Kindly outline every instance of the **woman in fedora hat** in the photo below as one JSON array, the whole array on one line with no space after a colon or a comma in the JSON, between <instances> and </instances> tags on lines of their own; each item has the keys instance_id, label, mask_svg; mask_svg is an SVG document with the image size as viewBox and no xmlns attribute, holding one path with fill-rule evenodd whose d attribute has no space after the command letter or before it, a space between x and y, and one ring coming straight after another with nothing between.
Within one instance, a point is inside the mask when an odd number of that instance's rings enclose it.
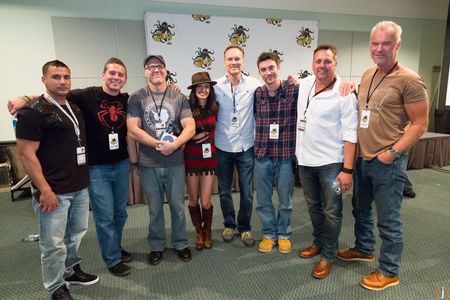
<instances>
[{"instance_id":1,"label":"woman in fedora hat","mask_svg":"<svg viewBox=\"0 0 450 300\"><path fill-rule=\"evenodd\" d=\"M214 136L216 124L216 117L218 109L213 88L216 82L212 81L208 72L199 72L192 75L192 84L187 88L191 90L189 100L196 126L196 134L189 142L185 144L184 151L186 174L186 181L189 197L189 211L196 233L196 240L195 247L198 251L204 248L208 249L212 248L211 228L213 211L213 207L211 203L211 197L216 178L217 168L216 149L214 143ZM199 197L201 204L201 210L198 201Z\"/></svg>"}]
</instances>

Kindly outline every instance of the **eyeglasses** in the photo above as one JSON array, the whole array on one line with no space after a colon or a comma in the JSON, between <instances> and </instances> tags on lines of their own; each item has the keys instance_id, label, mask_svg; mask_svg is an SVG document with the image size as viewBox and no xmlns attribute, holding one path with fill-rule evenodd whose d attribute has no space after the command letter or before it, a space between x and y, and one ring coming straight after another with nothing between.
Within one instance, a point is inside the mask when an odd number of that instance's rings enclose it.
<instances>
[{"instance_id":1,"label":"eyeglasses","mask_svg":"<svg viewBox=\"0 0 450 300\"><path fill-rule=\"evenodd\" d=\"M161 64L158 64L154 65L146 65L145 68L146 69L153 72L153 71L157 70L155 69L161 70L165 69L165 66Z\"/></svg>"}]
</instances>

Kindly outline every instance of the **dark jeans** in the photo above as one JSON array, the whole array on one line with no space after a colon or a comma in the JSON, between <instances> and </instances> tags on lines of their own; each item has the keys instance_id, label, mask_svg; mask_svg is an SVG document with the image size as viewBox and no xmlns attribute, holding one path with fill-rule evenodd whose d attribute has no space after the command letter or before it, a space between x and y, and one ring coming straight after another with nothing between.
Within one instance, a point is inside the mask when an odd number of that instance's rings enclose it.
<instances>
[{"instance_id":1,"label":"dark jeans","mask_svg":"<svg viewBox=\"0 0 450 300\"><path fill-rule=\"evenodd\" d=\"M333 263L338 246L338 240L341 228L342 220L342 194L337 195L333 187L333 183L342 169L342 163L334 163L316 167L300 166L300 176L309 213L313 228L314 245L322 248L321 253L321 257Z\"/></svg>"},{"instance_id":2,"label":"dark jeans","mask_svg":"<svg viewBox=\"0 0 450 300\"><path fill-rule=\"evenodd\" d=\"M237 228L240 233L251 230L251 220L253 201L253 180L254 158L254 152L253 147L246 151L235 153L228 152L217 149L218 167L218 182L221 207L224 219L224 226L230 228ZM236 224L235 210L231 192L232 192L232 186L234 167L235 165L239 176L240 202L240 206Z\"/></svg>"},{"instance_id":3,"label":"dark jeans","mask_svg":"<svg viewBox=\"0 0 450 300\"><path fill-rule=\"evenodd\" d=\"M376 158L369 161L358 158L356 162L354 196L352 200L353 208L353 215L355 218L355 238L356 236L355 248L362 253L370 254L375 251L374 220L372 209L372 202L375 202L375 206L377 211L377 224L382 242L379 260L379 271L384 275L389 277L398 276L400 267L401 257L403 246L403 226L401 218L401 210L403 187L406 180L403 165L407 155L402 155L402 157L391 164L384 164Z\"/></svg>"}]
</instances>

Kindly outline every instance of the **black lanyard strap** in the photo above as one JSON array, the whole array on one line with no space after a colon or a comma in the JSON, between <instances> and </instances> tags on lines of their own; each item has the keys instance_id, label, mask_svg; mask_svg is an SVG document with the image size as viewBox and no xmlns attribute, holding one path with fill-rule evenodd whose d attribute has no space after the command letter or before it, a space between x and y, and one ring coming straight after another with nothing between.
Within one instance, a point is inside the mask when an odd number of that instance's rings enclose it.
<instances>
[{"instance_id":1,"label":"black lanyard strap","mask_svg":"<svg viewBox=\"0 0 450 300\"><path fill-rule=\"evenodd\" d=\"M325 87L320 90L314 94L312 98L313 98L325 91L335 84L335 83L337 79L335 76L331 83L329 84ZM316 84L316 80L315 80L308 94L307 100L307 104L305 110L303 114L305 116L310 103L311 98L311 94L312 90L315 86Z\"/></svg>"},{"instance_id":2,"label":"black lanyard strap","mask_svg":"<svg viewBox=\"0 0 450 300\"><path fill-rule=\"evenodd\" d=\"M370 83L366 100L366 108L368 108L368 104L371 98L375 91L380 85L383 81L394 69L398 64L398 60L391 69L383 76L381 80L375 87L370 94L370 90L372 86L374 78L378 71L378 67L375 71L373 75Z\"/></svg>"},{"instance_id":3,"label":"black lanyard strap","mask_svg":"<svg viewBox=\"0 0 450 300\"><path fill-rule=\"evenodd\" d=\"M152 99L154 103L155 107L157 110L159 121L161 121L161 112L164 100L165 100L166 93L167 91L167 86L166 89L164 91L163 95L159 109L158 110L157 104L154 97L152 90L151 90L149 86L148 89L150 93Z\"/></svg>"}]
</instances>

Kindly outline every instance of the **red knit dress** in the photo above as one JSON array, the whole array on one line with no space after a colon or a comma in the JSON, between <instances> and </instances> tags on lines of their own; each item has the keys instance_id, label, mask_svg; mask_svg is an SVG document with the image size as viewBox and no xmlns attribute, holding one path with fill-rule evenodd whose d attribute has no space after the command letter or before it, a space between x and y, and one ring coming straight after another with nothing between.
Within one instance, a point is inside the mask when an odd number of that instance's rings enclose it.
<instances>
[{"instance_id":1,"label":"red knit dress","mask_svg":"<svg viewBox=\"0 0 450 300\"><path fill-rule=\"evenodd\" d=\"M207 140L201 143L197 143L192 139L186 143L184 149L185 169L187 175L205 175L210 174L212 175L217 174L217 162L216 153L217 151L214 142L214 138L216 123L216 116L209 112L206 108L202 108L199 117L195 118L196 130L195 135L206 131L209 135ZM211 147L211 152L212 154L210 158L203 158L202 144L210 143Z\"/></svg>"}]
</instances>

